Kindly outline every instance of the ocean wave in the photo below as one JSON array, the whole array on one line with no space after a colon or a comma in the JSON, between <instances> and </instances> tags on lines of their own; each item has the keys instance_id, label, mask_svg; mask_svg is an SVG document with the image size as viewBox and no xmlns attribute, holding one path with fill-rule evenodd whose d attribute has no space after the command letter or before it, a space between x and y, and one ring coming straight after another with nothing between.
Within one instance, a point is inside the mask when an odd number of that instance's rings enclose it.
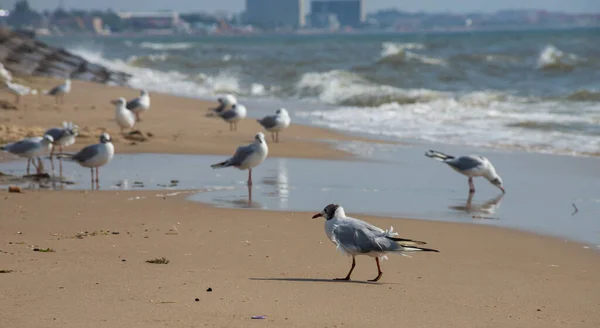
<instances>
[{"instance_id":1,"label":"ocean wave","mask_svg":"<svg viewBox=\"0 0 600 328\"><path fill-rule=\"evenodd\" d=\"M564 154L596 154L600 148L600 122L597 109L593 109L593 104L582 103L580 110L572 112L572 104L559 101L538 101L493 91L481 91L462 95L450 95L427 102L407 103L402 104L395 102L367 108L355 106L349 106L331 110L303 111L295 114L306 118L314 124L335 129L404 139L494 148L516 148L539 152L548 152ZM590 113L595 111L595 115L579 115L583 112Z\"/></svg>"},{"instance_id":2,"label":"ocean wave","mask_svg":"<svg viewBox=\"0 0 600 328\"><path fill-rule=\"evenodd\" d=\"M156 50L182 50L189 49L194 47L193 43L182 42L168 43L143 42L139 44L140 49L141 48Z\"/></svg>"},{"instance_id":3,"label":"ocean wave","mask_svg":"<svg viewBox=\"0 0 600 328\"><path fill-rule=\"evenodd\" d=\"M324 103L338 105L364 107L374 107L393 102L404 104L409 103L426 102L441 97L443 97L444 93L425 89L402 89L386 85L381 85L373 83L365 79L354 73L341 70L334 70L325 72L311 72L303 74L296 86L297 95L302 98L316 98Z\"/></svg>"},{"instance_id":4,"label":"ocean wave","mask_svg":"<svg viewBox=\"0 0 600 328\"><path fill-rule=\"evenodd\" d=\"M578 56L561 50L555 46L551 44L544 47L541 51L538 56L537 64L537 68L543 70L565 70L569 71L579 64L585 62L585 59Z\"/></svg>"},{"instance_id":5,"label":"ocean wave","mask_svg":"<svg viewBox=\"0 0 600 328\"><path fill-rule=\"evenodd\" d=\"M599 102L600 100L600 91L583 90L579 90L570 94L566 97L568 100L575 101L582 101Z\"/></svg>"},{"instance_id":6,"label":"ocean wave","mask_svg":"<svg viewBox=\"0 0 600 328\"><path fill-rule=\"evenodd\" d=\"M133 65L130 57L129 61L125 61L118 59L111 60L104 57L101 52L88 49L77 49L69 49L74 53L82 57L91 62L105 66L111 69L122 71L133 75L128 84L132 87L142 89L147 89L151 91L167 93L191 97L211 97L223 93L232 93L238 95L242 95L249 94L250 90L244 90L241 85L238 78L234 75L229 73L220 73L214 76L202 74L195 76L190 76L181 72L175 71L168 71L166 72Z\"/></svg>"},{"instance_id":7,"label":"ocean wave","mask_svg":"<svg viewBox=\"0 0 600 328\"><path fill-rule=\"evenodd\" d=\"M132 56L127 59L126 62L132 65L137 66L143 66L149 63L165 62L169 60L170 58L169 54L164 53L160 53L158 54L154 54L143 56Z\"/></svg>"},{"instance_id":8,"label":"ocean wave","mask_svg":"<svg viewBox=\"0 0 600 328\"><path fill-rule=\"evenodd\" d=\"M437 58L425 56L425 55L409 51L410 50L421 50L425 49L425 45L418 43L403 43L383 42L380 57L378 62L383 63L397 63L399 64L409 62L418 62L423 64L444 66L447 64L445 60Z\"/></svg>"}]
</instances>

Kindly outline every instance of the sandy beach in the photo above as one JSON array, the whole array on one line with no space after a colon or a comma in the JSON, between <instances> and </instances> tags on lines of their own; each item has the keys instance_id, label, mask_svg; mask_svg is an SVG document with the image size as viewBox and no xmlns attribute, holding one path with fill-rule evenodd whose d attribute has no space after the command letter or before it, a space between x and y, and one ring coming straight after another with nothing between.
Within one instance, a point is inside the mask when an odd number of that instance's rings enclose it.
<instances>
[{"instance_id":1,"label":"sandy beach","mask_svg":"<svg viewBox=\"0 0 600 328\"><path fill-rule=\"evenodd\" d=\"M393 255L381 264L384 274L380 283L365 283L377 274L375 260L358 256L353 282L335 282L330 279L346 275L351 260L337 252L323 231L323 221L310 218L330 202L325 199L310 212L285 212L216 208L184 199L188 194L169 195L166 191L26 191L18 195L4 192L0 206L0 327L255 327L369 327L374 326L461 327L600 327L600 254L574 242L512 230L479 225L365 216L348 209L347 213L386 228L393 225L402 237L423 240L441 253L412 254L410 258ZM212 103L160 94L152 95L152 107L137 128L155 135L147 141L134 144L116 137L113 106L107 101L122 96L133 98L138 91L74 81L73 92L66 98L67 104L56 107L51 97L23 97L18 110L0 110L0 138L6 141L31 131L42 131L65 120L75 121L89 137L80 138L74 149L96 141L94 136L105 128L115 136L117 152L228 155L240 144L247 143L260 128L251 118L241 123L239 132L229 132L226 123L203 116ZM282 144L270 144L270 157L345 159L351 155L333 148L322 140L348 141L356 138L317 128L294 125L281 134ZM44 88L57 84L56 80L32 79L35 87ZM145 261L165 257L169 264L152 264ZM3 92L0 99L12 100L12 96ZM251 316L266 316L254 321Z\"/></svg>"}]
</instances>

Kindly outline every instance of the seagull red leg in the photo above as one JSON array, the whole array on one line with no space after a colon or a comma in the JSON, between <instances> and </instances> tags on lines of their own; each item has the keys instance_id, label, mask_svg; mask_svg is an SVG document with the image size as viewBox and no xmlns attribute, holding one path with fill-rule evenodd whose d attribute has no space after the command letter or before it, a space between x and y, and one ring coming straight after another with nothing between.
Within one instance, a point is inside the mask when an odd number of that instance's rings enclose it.
<instances>
[{"instance_id":1,"label":"seagull red leg","mask_svg":"<svg viewBox=\"0 0 600 328\"><path fill-rule=\"evenodd\" d=\"M475 191L475 187L473 182L473 178L471 177L468 178L469 187L469 191L470 193L474 193Z\"/></svg>"},{"instance_id":2,"label":"seagull red leg","mask_svg":"<svg viewBox=\"0 0 600 328\"><path fill-rule=\"evenodd\" d=\"M378 270L378 274L377 277L369 281L373 282L377 282L381 277L383 273L380 267L380 262L378 257L375 258Z\"/></svg>"},{"instance_id":3,"label":"seagull red leg","mask_svg":"<svg viewBox=\"0 0 600 328\"><path fill-rule=\"evenodd\" d=\"M355 258L353 255L352 259L352 263L351 268L346 277L344 278L336 278L333 280L343 280L347 281L351 280L351 275L355 267Z\"/></svg>"}]
</instances>

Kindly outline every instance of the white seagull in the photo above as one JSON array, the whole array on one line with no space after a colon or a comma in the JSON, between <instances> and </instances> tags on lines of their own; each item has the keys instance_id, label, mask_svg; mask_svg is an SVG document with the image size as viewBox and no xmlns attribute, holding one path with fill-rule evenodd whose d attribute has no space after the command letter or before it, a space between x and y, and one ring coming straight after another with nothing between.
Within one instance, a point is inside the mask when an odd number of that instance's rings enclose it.
<instances>
[{"instance_id":1,"label":"white seagull","mask_svg":"<svg viewBox=\"0 0 600 328\"><path fill-rule=\"evenodd\" d=\"M69 93L71 89L71 80L66 78L65 83L55 87L45 93L48 95L54 96L56 100L56 104L60 104L58 103L64 104L64 98L65 94Z\"/></svg>"},{"instance_id":2,"label":"white seagull","mask_svg":"<svg viewBox=\"0 0 600 328\"><path fill-rule=\"evenodd\" d=\"M238 147L234 155L230 158L222 162L210 166L213 168L235 167L241 170L248 170L248 185L252 186L252 169L262 163L266 158L268 154L268 148L263 132L258 132L255 136L254 142L248 145Z\"/></svg>"},{"instance_id":3,"label":"white seagull","mask_svg":"<svg viewBox=\"0 0 600 328\"><path fill-rule=\"evenodd\" d=\"M257 122L262 126L269 132L271 132L272 141L279 143L279 132L289 126L291 122L290 116L285 108L281 108L276 111L275 115L270 115L265 117L261 119L257 119Z\"/></svg>"},{"instance_id":4,"label":"white seagull","mask_svg":"<svg viewBox=\"0 0 600 328\"><path fill-rule=\"evenodd\" d=\"M148 91L144 89L140 91L140 96L126 103L126 108L134 113L137 121L140 121L140 114L150 109L150 97Z\"/></svg>"},{"instance_id":5,"label":"white seagull","mask_svg":"<svg viewBox=\"0 0 600 328\"><path fill-rule=\"evenodd\" d=\"M338 278L334 280L350 280L351 276L356 264L355 259L356 255L366 255L375 258L378 271L378 275L370 281L376 282L380 279L383 273L381 270L379 259L387 259L386 253L398 253L419 251L432 252L439 252L438 250L419 247L415 246L426 244L425 242L401 238L393 230L393 226L388 230L384 230L361 220L346 216L344 210L340 205L334 204L330 204L325 207L323 211L314 215L312 218L324 217L326 219L325 224L325 231L327 236L337 247L344 255L352 256L352 265L350 270L345 278Z\"/></svg>"},{"instance_id":6,"label":"white seagull","mask_svg":"<svg viewBox=\"0 0 600 328\"><path fill-rule=\"evenodd\" d=\"M110 102L116 106L116 113L115 120L121 129L121 133L123 133L124 129L132 129L136 122L136 118L133 112L126 108L126 99L122 97L118 99Z\"/></svg>"},{"instance_id":7,"label":"white seagull","mask_svg":"<svg viewBox=\"0 0 600 328\"><path fill-rule=\"evenodd\" d=\"M215 113L220 113L228 109L229 109L229 107L234 105L237 104L237 100L233 95L229 94L226 95L217 99L219 106L210 110Z\"/></svg>"},{"instance_id":8,"label":"white seagull","mask_svg":"<svg viewBox=\"0 0 600 328\"><path fill-rule=\"evenodd\" d=\"M29 175L31 161L32 162L38 174L42 173L43 167L40 157L44 151L48 150L53 141L52 135L44 135L44 137L38 137L28 138L0 147L0 150L6 151L20 157L28 159L26 171ZM38 165L35 164L35 160L36 156L38 160Z\"/></svg>"},{"instance_id":9,"label":"white seagull","mask_svg":"<svg viewBox=\"0 0 600 328\"><path fill-rule=\"evenodd\" d=\"M63 152L63 147L67 147L74 144L79 130L78 126L70 122L62 122L62 128L51 128L44 133L53 137L53 142L51 147L50 158L52 168L54 171L53 155L55 152L55 147L59 146L58 147L58 152L61 153Z\"/></svg>"},{"instance_id":10,"label":"white seagull","mask_svg":"<svg viewBox=\"0 0 600 328\"><path fill-rule=\"evenodd\" d=\"M102 133L99 139L100 143L87 146L75 154L61 154L61 156L66 157L68 160L76 162L83 167L90 168L92 183L94 182L94 167L96 171L96 177L95 181L97 186L99 179L99 167L103 166L111 161L114 155L114 147L108 133Z\"/></svg>"},{"instance_id":11,"label":"white seagull","mask_svg":"<svg viewBox=\"0 0 600 328\"><path fill-rule=\"evenodd\" d=\"M15 104L19 105L21 96L27 95L33 92L32 91L30 88L20 84L9 82L11 81L5 81L5 85L14 96L15 94Z\"/></svg>"},{"instance_id":12,"label":"white seagull","mask_svg":"<svg viewBox=\"0 0 600 328\"><path fill-rule=\"evenodd\" d=\"M505 192L502 178L498 175L493 165L487 158L478 155L474 155L455 157L434 150L430 150L424 154L428 157L441 161L447 164L456 171L468 177L469 189L469 193L475 193L475 188L473 182L473 177L483 177L489 181L492 184L500 189L504 194Z\"/></svg>"},{"instance_id":13,"label":"white seagull","mask_svg":"<svg viewBox=\"0 0 600 328\"><path fill-rule=\"evenodd\" d=\"M246 117L247 113L247 110L245 106L238 104L234 104L230 110L222 111L224 112L217 113L224 121L230 123L230 131L237 131L237 123Z\"/></svg>"}]
</instances>

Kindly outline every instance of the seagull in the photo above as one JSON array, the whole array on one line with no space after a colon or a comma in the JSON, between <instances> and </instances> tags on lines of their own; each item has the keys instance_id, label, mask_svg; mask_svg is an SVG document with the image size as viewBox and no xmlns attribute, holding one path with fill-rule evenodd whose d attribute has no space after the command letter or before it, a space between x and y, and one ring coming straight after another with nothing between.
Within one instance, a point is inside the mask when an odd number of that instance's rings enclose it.
<instances>
[{"instance_id":1,"label":"seagull","mask_svg":"<svg viewBox=\"0 0 600 328\"><path fill-rule=\"evenodd\" d=\"M26 171L29 176L31 162L32 162L38 174L42 173L43 167L40 157L45 150L48 150L53 141L52 136L46 134L44 137L40 137L26 138L17 142L0 147L0 150L6 151L15 155L28 159ZM36 156L38 160L38 165L35 164L35 160Z\"/></svg>"},{"instance_id":2,"label":"seagull","mask_svg":"<svg viewBox=\"0 0 600 328\"><path fill-rule=\"evenodd\" d=\"M56 104L60 104L58 103L64 104L64 95L70 92L71 88L71 81L70 79L66 79L64 83L64 84L57 86L46 92L47 95L55 96L56 100Z\"/></svg>"},{"instance_id":3,"label":"seagull","mask_svg":"<svg viewBox=\"0 0 600 328\"><path fill-rule=\"evenodd\" d=\"M96 177L95 181L97 186L99 179L99 172L98 168L110 162L114 155L114 148L111 137L106 133L102 133L99 139L100 143L87 146L75 154L59 154L62 156L67 158L68 160L76 162L83 167L90 168L91 174L92 186L94 181L94 167L96 171Z\"/></svg>"},{"instance_id":4,"label":"seagull","mask_svg":"<svg viewBox=\"0 0 600 328\"><path fill-rule=\"evenodd\" d=\"M249 169L247 186L252 186L252 169L262 163L266 158L268 154L268 148L263 132L258 132L255 136L254 142L248 145L238 147L234 155L230 158L222 162L210 166L214 169L215 168L235 167L241 170Z\"/></svg>"},{"instance_id":5,"label":"seagull","mask_svg":"<svg viewBox=\"0 0 600 328\"><path fill-rule=\"evenodd\" d=\"M11 93L15 95L15 104L19 104L21 96L27 95L31 93L32 91L31 89L23 85L15 83L13 83L9 81L5 81L5 86L9 89Z\"/></svg>"},{"instance_id":6,"label":"seagull","mask_svg":"<svg viewBox=\"0 0 600 328\"><path fill-rule=\"evenodd\" d=\"M271 132L272 141L279 143L279 132L284 129L290 126L291 120L287 111L285 108L281 108L276 111L275 115L270 115L265 117L261 119L257 119L257 122L265 128L269 132Z\"/></svg>"},{"instance_id":7,"label":"seagull","mask_svg":"<svg viewBox=\"0 0 600 328\"><path fill-rule=\"evenodd\" d=\"M126 99L122 97L118 99L110 102L116 106L116 113L115 120L121 129L121 133L123 133L124 129L129 129L133 128L136 122L136 118L133 112L126 108Z\"/></svg>"},{"instance_id":8,"label":"seagull","mask_svg":"<svg viewBox=\"0 0 600 328\"><path fill-rule=\"evenodd\" d=\"M237 100L233 95L229 94L228 94L223 97L219 97L217 100L219 104L219 106L210 110L214 113L221 113L226 110L231 106L237 104Z\"/></svg>"},{"instance_id":9,"label":"seagull","mask_svg":"<svg viewBox=\"0 0 600 328\"><path fill-rule=\"evenodd\" d=\"M424 154L427 156L443 162L447 164L456 171L468 177L469 189L469 193L475 193L475 188L473 182L473 177L477 177L481 176L487 179L492 184L499 188L504 194L505 192L502 178L498 175L492 163L485 157L477 155L473 155L457 157L451 156L434 150L430 150Z\"/></svg>"},{"instance_id":10,"label":"seagull","mask_svg":"<svg viewBox=\"0 0 600 328\"><path fill-rule=\"evenodd\" d=\"M237 131L237 122L238 122L246 117L247 113L246 107L242 105L238 104L234 104L230 110L225 111L218 114L222 119L230 124L230 131Z\"/></svg>"},{"instance_id":11,"label":"seagull","mask_svg":"<svg viewBox=\"0 0 600 328\"><path fill-rule=\"evenodd\" d=\"M53 142L51 148L50 157L52 168L54 171L53 155L55 151L55 147L58 146L58 152L62 153L64 147L68 147L76 142L76 138L78 134L78 126L73 124L72 122L66 122L66 121L62 123L62 128L51 128L44 133L53 137Z\"/></svg>"},{"instance_id":12,"label":"seagull","mask_svg":"<svg viewBox=\"0 0 600 328\"><path fill-rule=\"evenodd\" d=\"M366 255L375 258L378 271L378 275L373 279L368 281L375 282L379 280L383 273L380 266L380 259L387 259L386 254L391 252L398 253L419 251L430 252L439 252L438 250L419 247L415 246L426 244L425 242L408 239L399 238L397 233L393 231L393 226L387 231L361 220L346 216L342 206L335 204L330 204L325 207L323 211L314 215L312 218L324 217L326 219L325 224L325 230L327 237L338 247L336 248L346 255L352 256L352 265L350 270L345 278L337 278L334 280L349 280L356 264L355 259L356 255Z\"/></svg>"},{"instance_id":13,"label":"seagull","mask_svg":"<svg viewBox=\"0 0 600 328\"><path fill-rule=\"evenodd\" d=\"M140 91L140 96L126 103L126 108L134 113L136 117L136 121L140 121L140 113L147 111L150 107L150 97L148 91L144 89Z\"/></svg>"}]
</instances>

